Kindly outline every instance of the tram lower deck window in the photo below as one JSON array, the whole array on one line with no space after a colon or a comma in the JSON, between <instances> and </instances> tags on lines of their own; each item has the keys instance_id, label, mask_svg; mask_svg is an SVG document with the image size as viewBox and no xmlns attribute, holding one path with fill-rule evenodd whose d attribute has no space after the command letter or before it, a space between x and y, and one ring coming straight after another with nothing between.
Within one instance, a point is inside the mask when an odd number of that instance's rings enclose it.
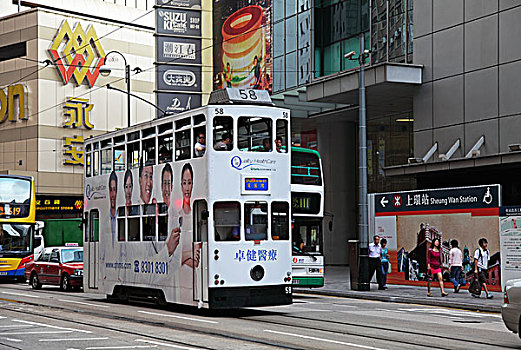
<instances>
[{"instance_id":1,"label":"tram lower deck window","mask_svg":"<svg viewBox=\"0 0 521 350\"><path fill-rule=\"evenodd\" d=\"M245 240L267 240L268 234L268 207L266 202L256 202L254 203L246 203L244 207L245 212L244 216L245 226Z\"/></svg>"},{"instance_id":2,"label":"tram lower deck window","mask_svg":"<svg viewBox=\"0 0 521 350\"><path fill-rule=\"evenodd\" d=\"M271 214L272 220L272 240L289 240L289 204L286 202L273 202L271 205L272 210Z\"/></svg>"},{"instance_id":3,"label":"tram lower deck window","mask_svg":"<svg viewBox=\"0 0 521 350\"><path fill-rule=\"evenodd\" d=\"M241 212L240 207L240 203L236 202L219 202L214 204L214 221L215 241L236 241L240 240Z\"/></svg>"}]
</instances>

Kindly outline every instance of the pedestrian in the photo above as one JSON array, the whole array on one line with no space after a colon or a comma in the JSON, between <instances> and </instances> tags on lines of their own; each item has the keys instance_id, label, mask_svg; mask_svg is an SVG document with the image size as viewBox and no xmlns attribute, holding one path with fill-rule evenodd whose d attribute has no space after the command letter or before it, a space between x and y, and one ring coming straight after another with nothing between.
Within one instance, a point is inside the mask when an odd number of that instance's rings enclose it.
<instances>
[{"instance_id":1,"label":"pedestrian","mask_svg":"<svg viewBox=\"0 0 521 350\"><path fill-rule=\"evenodd\" d=\"M493 295L489 292L486 284L488 275L488 263L490 259L490 254L488 248L488 241L484 238L482 238L478 241L479 247L475 252L474 257L474 273L478 276L478 280L480 284L480 294L472 294L473 297L479 298L481 293L481 289L484 289L486 293L486 298L489 299L493 298Z\"/></svg>"},{"instance_id":2,"label":"pedestrian","mask_svg":"<svg viewBox=\"0 0 521 350\"><path fill-rule=\"evenodd\" d=\"M384 290L382 283L382 279L381 256L381 247L379 244L380 237L376 234L373 238L373 243L369 243L369 281L371 280L376 270L376 277L378 284L380 290Z\"/></svg>"},{"instance_id":3,"label":"pedestrian","mask_svg":"<svg viewBox=\"0 0 521 350\"><path fill-rule=\"evenodd\" d=\"M439 282L440 289L442 298L448 295L444 290L443 279L441 267L442 267L441 254L441 247L439 238L434 238L428 251L427 256L427 270L429 274L433 277L436 275ZM428 278L427 285L428 291L427 296L431 298L430 285L431 282Z\"/></svg>"},{"instance_id":4,"label":"pedestrian","mask_svg":"<svg viewBox=\"0 0 521 350\"><path fill-rule=\"evenodd\" d=\"M382 285L384 289L387 289L387 285L386 285L389 266L388 250L387 245L387 240L383 237L380 242L381 250L381 257L382 277Z\"/></svg>"},{"instance_id":5,"label":"pedestrian","mask_svg":"<svg viewBox=\"0 0 521 350\"><path fill-rule=\"evenodd\" d=\"M451 249L449 253L450 280L454 286L454 292L458 293L462 285L466 285L463 276L462 267L463 255L461 251L458 246L459 244L457 240L453 239L451 242Z\"/></svg>"}]
</instances>

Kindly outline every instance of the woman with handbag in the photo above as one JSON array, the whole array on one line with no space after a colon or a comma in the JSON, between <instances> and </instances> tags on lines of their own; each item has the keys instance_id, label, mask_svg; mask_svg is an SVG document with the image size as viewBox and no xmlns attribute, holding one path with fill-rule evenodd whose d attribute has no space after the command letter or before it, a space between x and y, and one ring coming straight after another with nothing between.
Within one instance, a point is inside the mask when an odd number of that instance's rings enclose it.
<instances>
[{"instance_id":1,"label":"woman with handbag","mask_svg":"<svg viewBox=\"0 0 521 350\"><path fill-rule=\"evenodd\" d=\"M440 241L437 237L432 242L427 254L427 272L434 277L436 274L440 286L441 296L444 297L448 295L444 290L443 279L441 267L442 267L441 254L441 248ZM430 292L430 280L428 279L427 283L427 287L428 291L427 296L430 297L432 296Z\"/></svg>"}]
</instances>

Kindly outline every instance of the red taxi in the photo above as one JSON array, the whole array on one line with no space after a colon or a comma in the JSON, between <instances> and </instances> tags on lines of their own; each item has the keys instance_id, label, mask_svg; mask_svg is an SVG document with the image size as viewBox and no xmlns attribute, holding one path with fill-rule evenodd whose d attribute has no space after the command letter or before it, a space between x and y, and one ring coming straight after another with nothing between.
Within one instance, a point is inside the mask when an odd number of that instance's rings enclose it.
<instances>
[{"instance_id":1,"label":"red taxi","mask_svg":"<svg viewBox=\"0 0 521 350\"><path fill-rule=\"evenodd\" d=\"M45 248L37 259L26 264L25 273L26 278L33 289L40 289L42 284L57 285L64 291L70 291L72 288L77 289L81 288L83 284L83 248L76 246L67 246L65 247L51 247Z\"/></svg>"}]
</instances>

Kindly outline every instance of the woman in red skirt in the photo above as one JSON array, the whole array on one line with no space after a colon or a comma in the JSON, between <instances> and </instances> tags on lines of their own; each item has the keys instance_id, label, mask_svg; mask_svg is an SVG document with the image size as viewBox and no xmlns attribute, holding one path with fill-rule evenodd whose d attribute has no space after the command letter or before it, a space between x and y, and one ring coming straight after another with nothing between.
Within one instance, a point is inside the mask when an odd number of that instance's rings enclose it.
<instances>
[{"instance_id":1,"label":"woman in red skirt","mask_svg":"<svg viewBox=\"0 0 521 350\"><path fill-rule=\"evenodd\" d=\"M443 279L441 267L442 267L441 255L441 251L440 240L436 237L432 242L427 255L427 269L428 273L432 275L432 277L437 276L439 283L441 292L441 296L444 297L448 295L444 290ZM430 279L428 279L427 285L428 291L427 296L431 297L430 288Z\"/></svg>"}]
</instances>

